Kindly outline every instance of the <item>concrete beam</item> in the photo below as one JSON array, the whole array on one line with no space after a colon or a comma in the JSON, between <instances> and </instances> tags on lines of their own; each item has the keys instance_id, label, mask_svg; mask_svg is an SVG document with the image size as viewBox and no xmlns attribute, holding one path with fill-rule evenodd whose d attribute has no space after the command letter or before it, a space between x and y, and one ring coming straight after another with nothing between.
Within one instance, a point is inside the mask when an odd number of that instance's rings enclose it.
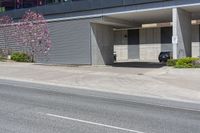
<instances>
[{"instance_id":1,"label":"concrete beam","mask_svg":"<svg viewBox=\"0 0 200 133\"><path fill-rule=\"evenodd\" d=\"M173 58L175 59L185 57L191 57L192 53L191 47L192 41L192 26L191 22L192 16L191 18L191 13L188 12L182 9L178 8L174 8L173 11L173 35L172 39L173 47Z\"/></svg>"},{"instance_id":2,"label":"concrete beam","mask_svg":"<svg viewBox=\"0 0 200 133\"><path fill-rule=\"evenodd\" d=\"M104 16L101 20L97 20L93 21L93 23L97 23L102 24L115 26L120 27L125 27L134 28L138 28L142 26L143 25L138 23L127 21L128 20L123 20L110 17Z\"/></svg>"}]
</instances>

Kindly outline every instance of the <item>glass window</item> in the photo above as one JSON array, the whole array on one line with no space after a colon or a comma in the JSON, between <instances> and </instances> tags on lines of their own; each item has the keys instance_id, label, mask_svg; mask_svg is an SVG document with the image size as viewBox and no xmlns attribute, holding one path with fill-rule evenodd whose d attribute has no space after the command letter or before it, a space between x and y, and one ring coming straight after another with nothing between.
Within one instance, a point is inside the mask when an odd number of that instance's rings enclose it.
<instances>
[{"instance_id":1,"label":"glass window","mask_svg":"<svg viewBox=\"0 0 200 133\"><path fill-rule=\"evenodd\" d=\"M45 5L45 0L38 0L37 3L38 7L39 6Z\"/></svg>"},{"instance_id":2,"label":"glass window","mask_svg":"<svg viewBox=\"0 0 200 133\"><path fill-rule=\"evenodd\" d=\"M23 0L23 8L28 8L32 7L37 6L37 1L35 0Z\"/></svg>"},{"instance_id":3,"label":"glass window","mask_svg":"<svg viewBox=\"0 0 200 133\"><path fill-rule=\"evenodd\" d=\"M41 6L47 4L51 4L65 2L70 1L72 0L0 0L0 12L2 12L8 10L17 9L24 8L28 8L37 6Z\"/></svg>"},{"instance_id":4,"label":"glass window","mask_svg":"<svg viewBox=\"0 0 200 133\"><path fill-rule=\"evenodd\" d=\"M23 7L23 0L16 0L16 8L18 9Z\"/></svg>"},{"instance_id":5,"label":"glass window","mask_svg":"<svg viewBox=\"0 0 200 133\"><path fill-rule=\"evenodd\" d=\"M62 2L62 0L46 0L46 2L47 4L58 3Z\"/></svg>"},{"instance_id":6,"label":"glass window","mask_svg":"<svg viewBox=\"0 0 200 133\"><path fill-rule=\"evenodd\" d=\"M23 2L23 8L28 8L32 7L45 5L45 0L23 0L22 4Z\"/></svg>"},{"instance_id":7,"label":"glass window","mask_svg":"<svg viewBox=\"0 0 200 133\"><path fill-rule=\"evenodd\" d=\"M0 7L5 9L6 10L10 10L15 9L15 1L13 0L1 0Z\"/></svg>"}]
</instances>

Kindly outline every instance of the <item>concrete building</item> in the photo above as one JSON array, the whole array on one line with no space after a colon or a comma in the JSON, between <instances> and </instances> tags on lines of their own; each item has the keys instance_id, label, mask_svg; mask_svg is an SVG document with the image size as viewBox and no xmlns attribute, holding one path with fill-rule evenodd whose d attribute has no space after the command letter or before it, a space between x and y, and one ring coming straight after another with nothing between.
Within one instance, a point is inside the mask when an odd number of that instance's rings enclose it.
<instances>
[{"instance_id":1,"label":"concrete building","mask_svg":"<svg viewBox=\"0 0 200 133\"><path fill-rule=\"evenodd\" d=\"M36 3L35 0L26 0L22 1L18 0L14 1L8 2L3 1L0 5L0 16L9 15L16 19L20 18L24 12L30 8L34 11L38 12L44 15L47 19L53 45L49 53L48 60L41 57L37 58L37 62L55 64L79 64L100 65L111 64L114 62L113 53L117 53L117 61L132 61L136 60L149 61L156 61L160 52L163 51L172 51L174 59L189 56L199 57L200 53L200 29L199 25L200 13L200 0L38 0ZM13 49L13 51L17 49L14 40L10 37L6 43L0 33L0 46L2 47L6 45Z\"/></svg>"}]
</instances>

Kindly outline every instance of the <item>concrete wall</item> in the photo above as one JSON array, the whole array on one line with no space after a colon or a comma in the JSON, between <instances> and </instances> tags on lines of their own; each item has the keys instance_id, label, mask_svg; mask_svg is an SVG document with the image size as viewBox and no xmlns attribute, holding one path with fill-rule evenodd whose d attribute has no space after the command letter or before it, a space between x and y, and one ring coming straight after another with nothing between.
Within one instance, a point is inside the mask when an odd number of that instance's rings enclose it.
<instances>
[{"instance_id":1,"label":"concrete wall","mask_svg":"<svg viewBox=\"0 0 200 133\"><path fill-rule=\"evenodd\" d=\"M113 27L111 26L99 24L91 23L91 39L92 57L92 65L104 65L113 64L114 60L113 51L114 40L114 36Z\"/></svg>"},{"instance_id":2,"label":"concrete wall","mask_svg":"<svg viewBox=\"0 0 200 133\"><path fill-rule=\"evenodd\" d=\"M139 31L140 33L139 29L134 29L132 30L128 30L128 59L131 60L139 59L140 57L140 46L139 48L140 40L140 35Z\"/></svg>"},{"instance_id":3,"label":"concrete wall","mask_svg":"<svg viewBox=\"0 0 200 133\"><path fill-rule=\"evenodd\" d=\"M140 55L139 54L140 50L139 49L139 30L137 29L133 29L135 30L118 30L114 31L114 50L117 56L117 61L121 61L136 60L134 59L138 60Z\"/></svg>"},{"instance_id":4,"label":"concrete wall","mask_svg":"<svg viewBox=\"0 0 200 133\"><path fill-rule=\"evenodd\" d=\"M163 28L156 28L140 29L140 40L139 49L135 48L134 50L138 50L139 55L139 58L137 59L144 61L156 61L158 60L158 56L161 51L173 51L173 46L171 42L172 40L172 27L165 27ZM129 54L126 52L130 52L127 42L128 38L124 38L124 35L127 35L127 31L125 30L121 31L115 31L115 44L114 48L118 56L117 57L118 61L127 61L131 59L127 56ZM200 26L198 25L193 25L192 28L192 55L193 57L197 57L200 56L200 36L199 31L200 33ZM138 57L138 56L134 56L137 57Z\"/></svg>"},{"instance_id":5,"label":"concrete wall","mask_svg":"<svg viewBox=\"0 0 200 133\"><path fill-rule=\"evenodd\" d=\"M163 49L168 49L168 48L170 44L161 45L161 37L160 28L149 28L147 29L140 29L139 32L139 41L137 46L137 44L131 45L133 44L128 44L127 40L129 39L127 38L125 38L124 35L129 35L126 33L128 32L124 30L122 31L115 31L115 50L117 54L117 57L118 61L126 61L134 59L145 60L157 60L157 58L162 48ZM132 55L133 56L128 56L128 55ZM130 35L129 37L131 37ZM124 40L126 41L123 41Z\"/></svg>"},{"instance_id":6,"label":"concrete wall","mask_svg":"<svg viewBox=\"0 0 200 133\"><path fill-rule=\"evenodd\" d=\"M192 57L196 57L200 56L200 32L199 34L200 30L199 31L200 26L198 25L192 25L192 35L191 33L192 37ZM168 43L170 42L172 37L172 33L170 33L172 28L173 27L171 27L166 28L165 26L165 31L164 29L165 34L161 33L161 39L164 38L165 38L165 41L162 42L161 47L161 51L173 51L173 47L172 43ZM167 30L169 31L166 31Z\"/></svg>"},{"instance_id":7,"label":"concrete wall","mask_svg":"<svg viewBox=\"0 0 200 133\"><path fill-rule=\"evenodd\" d=\"M162 27L161 30L161 50L162 52L167 51L171 51L172 52L173 51L172 40L172 27Z\"/></svg>"},{"instance_id":8,"label":"concrete wall","mask_svg":"<svg viewBox=\"0 0 200 133\"><path fill-rule=\"evenodd\" d=\"M157 60L159 54L161 50L161 37L160 28L150 28L148 29L141 29L140 32L140 60Z\"/></svg>"},{"instance_id":9,"label":"concrete wall","mask_svg":"<svg viewBox=\"0 0 200 133\"><path fill-rule=\"evenodd\" d=\"M200 26L199 25L195 25L193 26L192 27L192 57L199 57L200 55Z\"/></svg>"},{"instance_id":10,"label":"concrete wall","mask_svg":"<svg viewBox=\"0 0 200 133\"><path fill-rule=\"evenodd\" d=\"M117 57L117 59L115 60L120 61L127 61L128 59L128 34L127 30L117 30L119 31L114 31L114 52L116 53Z\"/></svg>"}]
</instances>

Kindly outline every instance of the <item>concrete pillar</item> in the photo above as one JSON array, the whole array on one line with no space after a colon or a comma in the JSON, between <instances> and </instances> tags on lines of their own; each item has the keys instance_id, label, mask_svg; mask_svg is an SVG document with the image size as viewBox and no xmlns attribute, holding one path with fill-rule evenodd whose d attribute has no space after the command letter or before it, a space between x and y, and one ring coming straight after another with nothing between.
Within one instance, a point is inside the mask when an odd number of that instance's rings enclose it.
<instances>
[{"instance_id":1,"label":"concrete pillar","mask_svg":"<svg viewBox=\"0 0 200 133\"><path fill-rule=\"evenodd\" d=\"M178 8L174 8L173 11L173 35L172 39L173 47L173 58L175 59L185 57L191 57L192 53L191 47L192 39L192 32L191 17L191 13L188 12L182 9Z\"/></svg>"},{"instance_id":2,"label":"concrete pillar","mask_svg":"<svg viewBox=\"0 0 200 133\"><path fill-rule=\"evenodd\" d=\"M114 42L114 34L113 27L108 25L99 24L93 23L91 23L91 48L92 52L91 56L92 60L92 65L106 65L113 64L114 60L113 52L114 46L113 48Z\"/></svg>"}]
</instances>

